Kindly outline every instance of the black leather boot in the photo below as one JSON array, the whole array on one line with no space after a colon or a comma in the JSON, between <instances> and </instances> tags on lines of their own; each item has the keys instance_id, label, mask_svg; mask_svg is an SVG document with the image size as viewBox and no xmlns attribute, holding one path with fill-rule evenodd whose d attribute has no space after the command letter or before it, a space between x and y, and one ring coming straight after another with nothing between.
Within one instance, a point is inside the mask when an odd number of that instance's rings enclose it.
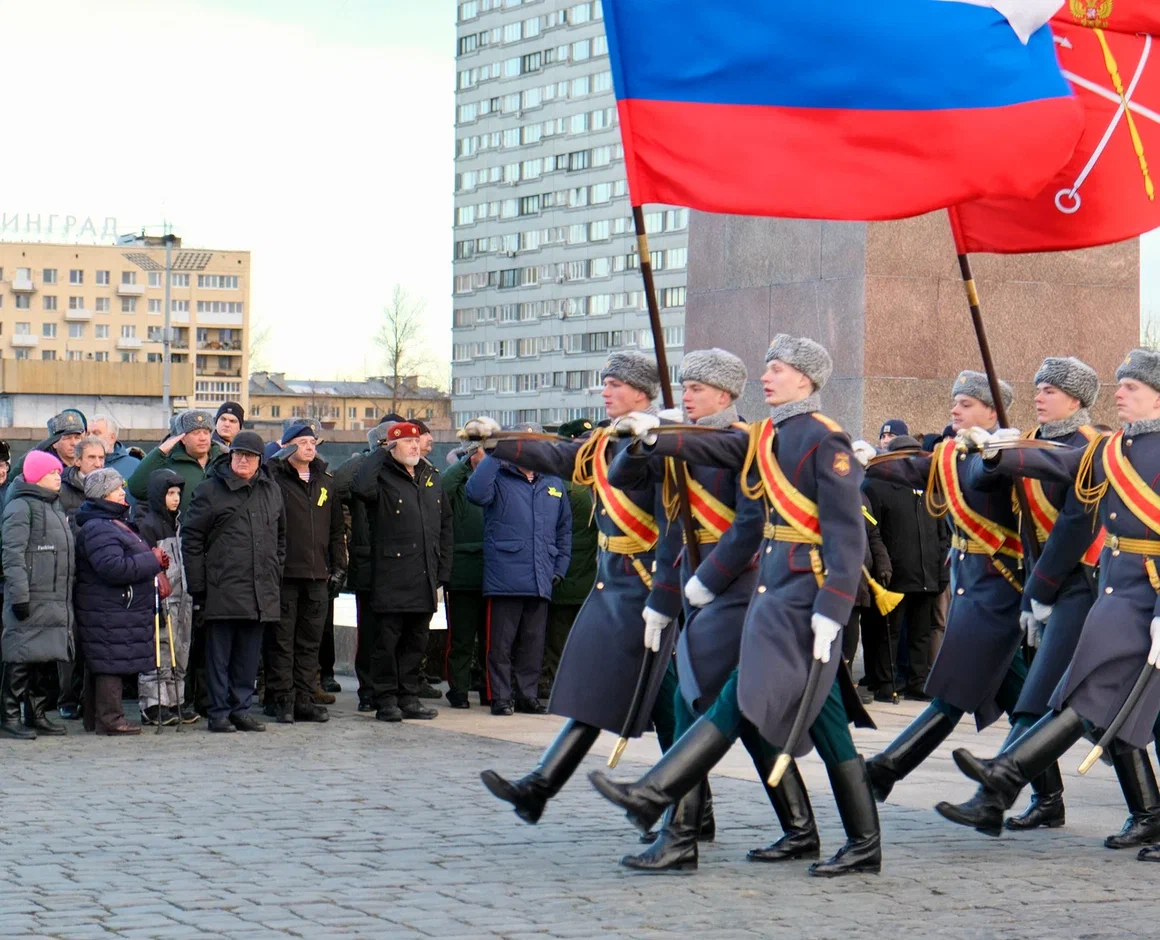
<instances>
[{"instance_id":1,"label":"black leather boot","mask_svg":"<svg viewBox=\"0 0 1160 940\"><path fill-rule=\"evenodd\" d=\"M513 805L517 816L530 824L537 823L549 799L556 795L574 772L599 736L601 729L570 719L563 727L531 773L512 783L491 770L484 770L480 776L485 786L493 795Z\"/></svg>"},{"instance_id":2,"label":"black leather boot","mask_svg":"<svg viewBox=\"0 0 1160 940\"><path fill-rule=\"evenodd\" d=\"M1004 821L1004 813L1007 807L999 796L980 785L973 797L964 803L956 804L944 801L937 804L934 809L946 819L957 824L972 828L990 837L999 837L1002 833ZM1000 754L1009 749L1030 727L1027 723L1018 723L1013 726L1000 750ZM1062 781L1059 785L1062 791Z\"/></svg>"},{"instance_id":3,"label":"black leather boot","mask_svg":"<svg viewBox=\"0 0 1160 940\"><path fill-rule=\"evenodd\" d=\"M809 869L809 874L822 877L831 877L858 872L877 873L881 871L881 842L877 808L866 764L860 756L835 766L827 766L832 788L847 837L847 841L832 858L824 862L814 862Z\"/></svg>"},{"instance_id":4,"label":"black leather boot","mask_svg":"<svg viewBox=\"0 0 1160 940\"><path fill-rule=\"evenodd\" d=\"M706 792L705 801L698 841L703 842L710 842L715 840L715 817L711 787L706 780ZM640 835L639 840L641 844L651 844L658 838L659 830L651 830Z\"/></svg>"},{"instance_id":5,"label":"black leather boot","mask_svg":"<svg viewBox=\"0 0 1160 940\"><path fill-rule=\"evenodd\" d=\"M1068 707L1057 714L1048 715L1038 721L1011 747L989 762L977 758L964 748L956 749L952 755L956 764L964 774L995 794L1002 801L1005 808L1010 808L1021 790L1031 780L1046 772L1058 758L1084 736L1084 722L1072 708Z\"/></svg>"},{"instance_id":6,"label":"black leather boot","mask_svg":"<svg viewBox=\"0 0 1160 940\"><path fill-rule=\"evenodd\" d=\"M634 783L618 784L599 771L590 772L589 778L595 788L610 801L626 810L627 819L643 831L648 831L669 805L677 801L698 784L730 749L732 742L707 718L699 718L644 776Z\"/></svg>"},{"instance_id":7,"label":"black leather boot","mask_svg":"<svg viewBox=\"0 0 1160 940\"><path fill-rule=\"evenodd\" d=\"M634 870L651 872L696 870L698 866L698 844L705 805L705 796L708 786L707 781L702 781L666 810L663 824L656 839L650 847L639 855L622 857L620 865Z\"/></svg>"},{"instance_id":8,"label":"black leather boot","mask_svg":"<svg viewBox=\"0 0 1160 940\"><path fill-rule=\"evenodd\" d=\"M36 731L39 735L58 736L67 734L67 730L62 724L56 723L46 717L47 694L42 688L42 681L30 679L26 696L25 720L26 726Z\"/></svg>"},{"instance_id":9,"label":"black leather boot","mask_svg":"<svg viewBox=\"0 0 1160 940\"><path fill-rule=\"evenodd\" d=\"M1140 850L1137 856L1138 860L1145 861L1160 862L1160 845L1151 845L1145 847Z\"/></svg>"},{"instance_id":10,"label":"black leather boot","mask_svg":"<svg viewBox=\"0 0 1160 940\"><path fill-rule=\"evenodd\" d=\"M866 765L875 799L879 802L884 802L895 784L921 764L950 734L957 723L935 707L929 705L886 749L868 760Z\"/></svg>"},{"instance_id":11,"label":"black leather boot","mask_svg":"<svg viewBox=\"0 0 1160 940\"><path fill-rule=\"evenodd\" d=\"M0 684L0 733L18 739L32 740L37 737L36 731L24 725L21 716L20 704L27 693L29 674L29 665L21 663L4 663L3 668L3 678Z\"/></svg>"},{"instance_id":12,"label":"black leather boot","mask_svg":"<svg viewBox=\"0 0 1160 940\"><path fill-rule=\"evenodd\" d=\"M1065 825L1065 809L1063 799L1063 782L1058 762L1053 762L1047 770L1031 781L1032 795L1030 804L1026 811L1019 816L1007 819L1005 823L1006 829L1013 831L1023 831L1039 828L1058 828Z\"/></svg>"},{"instance_id":13,"label":"black leather boot","mask_svg":"<svg viewBox=\"0 0 1160 940\"><path fill-rule=\"evenodd\" d=\"M820 857L820 841L808 793L796 762L791 762L778 787L770 787L766 781L776 759L772 754L767 759L764 755L758 767L767 795L774 809L784 833L783 837L767 847L750 850L746 856L750 861L775 862Z\"/></svg>"},{"instance_id":14,"label":"black leather boot","mask_svg":"<svg viewBox=\"0 0 1160 940\"><path fill-rule=\"evenodd\" d=\"M1112 849L1134 848L1160 842L1160 793L1147 750L1122 748L1117 745L1113 750L1113 764L1130 813L1120 833L1108 837L1105 841L1105 846Z\"/></svg>"}]
</instances>

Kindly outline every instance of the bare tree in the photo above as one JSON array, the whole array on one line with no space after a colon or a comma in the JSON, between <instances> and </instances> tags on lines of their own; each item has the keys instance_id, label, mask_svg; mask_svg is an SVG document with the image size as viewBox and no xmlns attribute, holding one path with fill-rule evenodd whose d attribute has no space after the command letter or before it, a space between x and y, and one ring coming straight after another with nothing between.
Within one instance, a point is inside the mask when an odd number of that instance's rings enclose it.
<instances>
[{"instance_id":1,"label":"bare tree","mask_svg":"<svg viewBox=\"0 0 1160 940\"><path fill-rule=\"evenodd\" d=\"M417 376L425 370L429 362L424 350L421 335L423 314L426 304L422 301L412 301L407 292L401 285L395 285L390 302L383 309L383 319L374 340L382 352L386 370L386 376L392 387L392 410L397 411L399 401L406 398L405 379Z\"/></svg>"},{"instance_id":2,"label":"bare tree","mask_svg":"<svg viewBox=\"0 0 1160 940\"><path fill-rule=\"evenodd\" d=\"M266 355L272 334L272 327L261 319L251 319L248 340L248 348L249 368L251 372L268 371L268 364L266 360Z\"/></svg>"}]
</instances>

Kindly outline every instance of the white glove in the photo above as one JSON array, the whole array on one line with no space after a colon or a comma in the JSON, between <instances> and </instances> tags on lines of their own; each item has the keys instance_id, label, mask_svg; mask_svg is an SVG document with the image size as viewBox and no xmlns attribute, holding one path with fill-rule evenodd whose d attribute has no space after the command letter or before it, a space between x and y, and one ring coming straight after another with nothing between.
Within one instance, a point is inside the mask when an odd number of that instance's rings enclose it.
<instances>
[{"instance_id":1,"label":"white glove","mask_svg":"<svg viewBox=\"0 0 1160 940\"><path fill-rule=\"evenodd\" d=\"M655 652L659 652L662 632L673 619L646 606L641 614L645 622L644 639L644 647Z\"/></svg>"},{"instance_id":2,"label":"white glove","mask_svg":"<svg viewBox=\"0 0 1160 940\"><path fill-rule=\"evenodd\" d=\"M1160 670L1160 617L1154 617L1150 624L1151 647L1147 662L1155 666Z\"/></svg>"},{"instance_id":3,"label":"white glove","mask_svg":"<svg viewBox=\"0 0 1160 940\"><path fill-rule=\"evenodd\" d=\"M842 630L842 625L831 619L818 613L813 613L811 620L811 625L814 635L813 658L827 664L830 658L831 646Z\"/></svg>"},{"instance_id":4,"label":"white glove","mask_svg":"<svg viewBox=\"0 0 1160 940\"><path fill-rule=\"evenodd\" d=\"M685 586L684 591L685 596L692 606L699 608L706 606L715 599L716 595L709 591L702 581L694 574L688 581Z\"/></svg>"},{"instance_id":5,"label":"white glove","mask_svg":"<svg viewBox=\"0 0 1160 940\"><path fill-rule=\"evenodd\" d=\"M980 450L991 440L991 433L980 427L962 428L956 435L955 440L957 450Z\"/></svg>"},{"instance_id":6,"label":"white glove","mask_svg":"<svg viewBox=\"0 0 1160 940\"><path fill-rule=\"evenodd\" d=\"M657 416L642 412L633 412L615 420L611 426L612 433L622 437L633 437L649 446L656 443L657 435L651 432L660 424L660 420Z\"/></svg>"},{"instance_id":7,"label":"white glove","mask_svg":"<svg viewBox=\"0 0 1160 940\"><path fill-rule=\"evenodd\" d=\"M989 436L989 443L993 444L1008 441L1017 440L1022 437L1022 433L1019 429L1013 428L1000 428ZM999 452L995 449L991 448L984 448L982 453L983 459L991 459Z\"/></svg>"},{"instance_id":8,"label":"white glove","mask_svg":"<svg viewBox=\"0 0 1160 940\"><path fill-rule=\"evenodd\" d=\"M858 462L864 467L868 464L869 460L878 455L877 450L870 444L863 440L857 440L852 444L853 453Z\"/></svg>"},{"instance_id":9,"label":"white glove","mask_svg":"<svg viewBox=\"0 0 1160 940\"><path fill-rule=\"evenodd\" d=\"M1053 609L1053 605L1047 605L1033 599L1031 601L1032 613L1035 619L1042 624L1046 624L1051 616Z\"/></svg>"},{"instance_id":10,"label":"white glove","mask_svg":"<svg viewBox=\"0 0 1160 940\"><path fill-rule=\"evenodd\" d=\"M466 422L461 433L463 438L469 440L486 440L502 428L492 417L480 416Z\"/></svg>"},{"instance_id":11,"label":"white glove","mask_svg":"<svg viewBox=\"0 0 1160 940\"><path fill-rule=\"evenodd\" d=\"M680 423L684 421L685 417L682 408L678 407L668 409L664 409L659 412L657 417L663 421L669 421L675 423Z\"/></svg>"},{"instance_id":12,"label":"white glove","mask_svg":"<svg viewBox=\"0 0 1160 940\"><path fill-rule=\"evenodd\" d=\"M1033 649L1037 649L1040 645L1042 630L1042 625L1031 612L1027 611L1020 612L1020 624L1026 634L1026 641L1028 646Z\"/></svg>"}]
</instances>

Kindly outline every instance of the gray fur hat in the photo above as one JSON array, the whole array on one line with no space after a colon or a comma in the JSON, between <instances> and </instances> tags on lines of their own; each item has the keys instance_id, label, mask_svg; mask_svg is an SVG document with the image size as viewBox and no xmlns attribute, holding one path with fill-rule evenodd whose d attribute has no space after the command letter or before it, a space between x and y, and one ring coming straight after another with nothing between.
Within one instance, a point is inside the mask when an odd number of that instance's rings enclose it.
<instances>
[{"instance_id":1,"label":"gray fur hat","mask_svg":"<svg viewBox=\"0 0 1160 940\"><path fill-rule=\"evenodd\" d=\"M1138 348L1132 350L1117 369L1116 374L1116 380L1135 379L1160 392L1160 352Z\"/></svg>"},{"instance_id":2,"label":"gray fur hat","mask_svg":"<svg viewBox=\"0 0 1160 940\"><path fill-rule=\"evenodd\" d=\"M50 436L58 436L66 434L84 434L86 430L86 423L79 413L74 410L70 409L53 416L47 423L47 429Z\"/></svg>"},{"instance_id":3,"label":"gray fur hat","mask_svg":"<svg viewBox=\"0 0 1160 940\"><path fill-rule=\"evenodd\" d=\"M85 476L84 485L84 492L86 499L95 500L102 500L118 488L124 485L124 480L118 471L112 468L101 468L93 471Z\"/></svg>"},{"instance_id":4,"label":"gray fur hat","mask_svg":"<svg viewBox=\"0 0 1160 940\"><path fill-rule=\"evenodd\" d=\"M318 419L313 417L293 417L282 420L282 433L288 431L292 428L302 426L306 426L310 428L313 436L317 439L322 438L322 428Z\"/></svg>"},{"instance_id":5,"label":"gray fur hat","mask_svg":"<svg viewBox=\"0 0 1160 940\"><path fill-rule=\"evenodd\" d=\"M958 375L952 388L951 394L952 398L961 394L971 397L993 408L994 403L987 377L985 373L971 370L964 370ZM1010 407L1014 399L1014 391L1011 385L1005 381L999 380L1004 407Z\"/></svg>"},{"instance_id":6,"label":"gray fur hat","mask_svg":"<svg viewBox=\"0 0 1160 940\"><path fill-rule=\"evenodd\" d=\"M367 433L368 444L373 448L386 443L390 428L397 422L385 421L379 423Z\"/></svg>"},{"instance_id":7,"label":"gray fur hat","mask_svg":"<svg viewBox=\"0 0 1160 940\"><path fill-rule=\"evenodd\" d=\"M189 433L198 429L214 430L215 420L210 412L198 409L192 409L183 412L176 417L175 428L177 434Z\"/></svg>"},{"instance_id":8,"label":"gray fur hat","mask_svg":"<svg viewBox=\"0 0 1160 940\"><path fill-rule=\"evenodd\" d=\"M601 381L608 377L613 377L643 392L651 399L655 399L660 393L660 385L657 368L653 359L643 353L634 351L619 351L611 353L600 373Z\"/></svg>"},{"instance_id":9,"label":"gray fur hat","mask_svg":"<svg viewBox=\"0 0 1160 940\"><path fill-rule=\"evenodd\" d=\"M678 381L696 381L729 392L735 400L743 393L747 375L746 367L740 358L725 350L715 347L710 349L691 351L685 354L679 370Z\"/></svg>"},{"instance_id":10,"label":"gray fur hat","mask_svg":"<svg viewBox=\"0 0 1160 940\"><path fill-rule=\"evenodd\" d=\"M797 369L811 379L816 391L820 391L825 385L833 371L833 364L830 354L822 345L811 339L803 337L794 337L787 334L778 334L773 337L765 358L766 363L776 359Z\"/></svg>"},{"instance_id":11,"label":"gray fur hat","mask_svg":"<svg viewBox=\"0 0 1160 940\"><path fill-rule=\"evenodd\" d=\"M1092 367L1075 357L1047 357L1034 377L1034 384L1046 383L1053 386L1078 400L1083 408L1090 408L1096 401L1099 391L1099 378Z\"/></svg>"}]
</instances>

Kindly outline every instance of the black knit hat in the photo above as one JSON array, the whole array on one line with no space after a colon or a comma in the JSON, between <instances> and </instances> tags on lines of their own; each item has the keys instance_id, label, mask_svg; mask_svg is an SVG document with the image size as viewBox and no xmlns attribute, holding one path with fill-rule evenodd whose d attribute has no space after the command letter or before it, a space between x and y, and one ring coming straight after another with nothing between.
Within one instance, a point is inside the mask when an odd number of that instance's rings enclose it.
<instances>
[{"instance_id":1,"label":"black knit hat","mask_svg":"<svg viewBox=\"0 0 1160 940\"><path fill-rule=\"evenodd\" d=\"M244 411L240 403L232 401L227 401L220 405L215 416L215 423L224 414L229 414L233 416L238 420L239 424L244 424Z\"/></svg>"}]
</instances>

